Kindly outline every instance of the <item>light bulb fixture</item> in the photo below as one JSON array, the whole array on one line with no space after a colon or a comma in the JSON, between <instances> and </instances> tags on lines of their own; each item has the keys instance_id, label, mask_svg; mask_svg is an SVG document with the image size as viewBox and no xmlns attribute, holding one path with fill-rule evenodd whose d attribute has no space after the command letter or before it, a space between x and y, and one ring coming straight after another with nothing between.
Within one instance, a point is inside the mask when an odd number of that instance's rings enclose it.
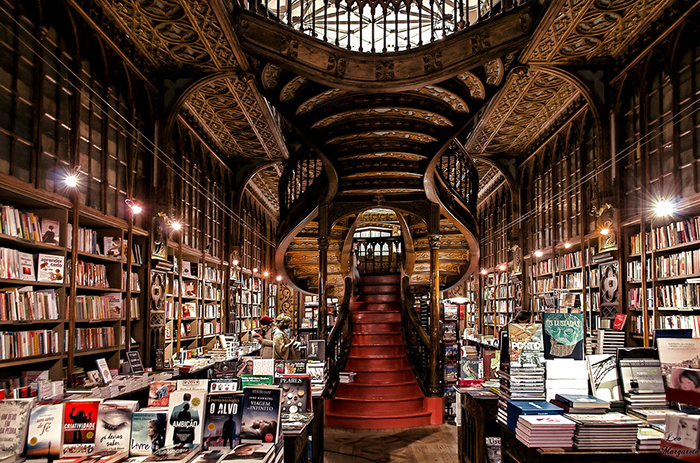
<instances>
[{"instance_id":1,"label":"light bulb fixture","mask_svg":"<svg viewBox=\"0 0 700 463\"><path fill-rule=\"evenodd\" d=\"M609 235L610 231L610 229L606 227L605 227L601 229L600 232L601 235L605 236Z\"/></svg>"},{"instance_id":2,"label":"light bulb fixture","mask_svg":"<svg viewBox=\"0 0 700 463\"><path fill-rule=\"evenodd\" d=\"M232 261L232 265L237 266L239 265L239 261L238 259L235 259Z\"/></svg>"},{"instance_id":3,"label":"light bulb fixture","mask_svg":"<svg viewBox=\"0 0 700 463\"><path fill-rule=\"evenodd\" d=\"M657 217L663 217L667 216L672 215L676 212L676 207L673 201L663 198L654 204L654 212Z\"/></svg>"},{"instance_id":4,"label":"light bulb fixture","mask_svg":"<svg viewBox=\"0 0 700 463\"><path fill-rule=\"evenodd\" d=\"M141 213L143 209L141 205L132 200L127 198L125 201L126 205L130 208L133 214L139 214Z\"/></svg>"},{"instance_id":5,"label":"light bulb fixture","mask_svg":"<svg viewBox=\"0 0 700 463\"><path fill-rule=\"evenodd\" d=\"M253 273L258 273L258 270L260 270L256 267L255 267L252 269Z\"/></svg>"},{"instance_id":6,"label":"light bulb fixture","mask_svg":"<svg viewBox=\"0 0 700 463\"><path fill-rule=\"evenodd\" d=\"M538 258L543 256L543 252L540 250L538 250L534 252L535 257L539 257Z\"/></svg>"},{"instance_id":7,"label":"light bulb fixture","mask_svg":"<svg viewBox=\"0 0 700 463\"><path fill-rule=\"evenodd\" d=\"M486 275L488 273L486 269L482 269L481 272L482 275Z\"/></svg>"},{"instance_id":8,"label":"light bulb fixture","mask_svg":"<svg viewBox=\"0 0 700 463\"><path fill-rule=\"evenodd\" d=\"M263 273L263 277L267 278L269 276L269 272L268 271L264 271Z\"/></svg>"},{"instance_id":9,"label":"light bulb fixture","mask_svg":"<svg viewBox=\"0 0 700 463\"><path fill-rule=\"evenodd\" d=\"M572 244L569 242L565 242L564 245L565 248L568 249L572 247Z\"/></svg>"},{"instance_id":10,"label":"light bulb fixture","mask_svg":"<svg viewBox=\"0 0 700 463\"><path fill-rule=\"evenodd\" d=\"M283 278L281 275L277 275L275 279L277 280L275 281L281 282Z\"/></svg>"},{"instance_id":11,"label":"light bulb fixture","mask_svg":"<svg viewBox=\"0 0 700 463\"><path fill-rule=\"evenodd\" d=\"M78 180L80 176L80 166L76 166L73 169L68 171L64 179L64 183L66 187L73 188L77 187L78 183Z\"/></svg>"},{"instance_id":12,"label":"light bulb fixture","mask_svg":"<svg viewBox=\"0 0 700 463\"><path fill-rule=\"evenodd\" d=\"M505 271L506 270L506 266L502 264L502 265L499 266L499 270L501 271Z\"/></svg>"},{"instance_id":13,"label":"light bulb fixture","mask_svg":"<svg viewBox=\"0 0 700 463\"><path fill-rule=\"evenodd\" d=\"M171 223L171 228L176 231L177 231L181 230L182 226L181 222L177 221L175 221Z\"/></svg>"}]
</instances>

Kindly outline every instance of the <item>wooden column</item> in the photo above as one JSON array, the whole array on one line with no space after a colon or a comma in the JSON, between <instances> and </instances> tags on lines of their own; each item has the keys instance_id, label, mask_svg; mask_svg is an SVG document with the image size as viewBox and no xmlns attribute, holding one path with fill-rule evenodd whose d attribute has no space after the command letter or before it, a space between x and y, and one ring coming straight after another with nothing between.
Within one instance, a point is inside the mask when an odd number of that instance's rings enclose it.
<instances>
[{"instance_id":1,"label":"wooden column","mask_svg":"<svg viewBox=\"0 0 700 463\"><path fill-rule=\"evenodd\" d=\"M319 251L318 298L318 324L317 333L318 339L326 339L327 333L327 259L329 244L329 233L330 233L328 221L328 205L320 206L319 215L319 234L317 239Z\"/></svg>"},{"instance_id":2,"label":"wooden column","mask_svg":"<svg viewBox=\"0 0 700 463\"><path fill-rule=\"evenodd\" d=\"M440 300L439 277L439 256L440 240L441 236L438 234L434 234L429 237L430 251L430 298L431 302L430 309L430 367L428 388L429 394L434 396L442 394L439 383L440 375L439 377L440 316L439 306Z\"/></svg>"}]
</instances>

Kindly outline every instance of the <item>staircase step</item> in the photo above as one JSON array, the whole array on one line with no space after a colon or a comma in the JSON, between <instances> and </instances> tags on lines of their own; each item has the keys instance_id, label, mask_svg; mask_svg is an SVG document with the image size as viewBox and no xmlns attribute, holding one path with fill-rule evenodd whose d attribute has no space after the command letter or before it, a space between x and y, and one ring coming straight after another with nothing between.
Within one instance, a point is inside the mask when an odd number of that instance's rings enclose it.
<instances>
[{"instance_id":1,"label":"staircase step","mask_svg":"<svg viewBox=\"0 0 700 463\"><path fill-rule=\"evenodd\" d=\"M368 399L388 399L398 397L412 397L418 394L423 394L414 378L410 380L398 381L392 383L382 384L368 384L359 382L356 376L355 382L347 384L339 384L335 396L339 398Z\"/></svg>"},{"instance_id":2,"label":"staircase step","mask_svg":"<svg viewBox=\"0 0 700 463\"><path fill-rule=\"evenodd\" d=\"M355 310L353 314L353 321L355 324L366 323L400 323L401 317L400 312L373 311L367 310L359 311Z\"/></svg>"},{"instance_id":3,"label":"staircase step","mask_svg":"<svg viewBox=\"0 0 700 463\"><path fill-rule=\"evenodd\" d=\"M360 290L361 294L393 294L400 293L400 285L388 285L384 284L380 285L364 285L360 284Z\"/></svg>"},{"instance_id":4,"label":"staircase step","mask_svg":"<svg viewBox=\"0 0 700 463\"><path fill-rule=\"evenodd\" d=\"M335 397L331 402L327 408L328 412L351 416L359 414L373 416L383 417L389 415L400 414L420 410L423 405L424 397L420 394L412 397L404 397L381 399L374 398L370 399L343 398Z\"/></svg>"},{"instance_id":5,"label":"staircase step","mask_svg":"<svg viewBox=\"0 0 700 463\"><path fill-rule=\"evenodd\" d=\"M378 349L377 346L359 346L352 344L350 356L364 357L368 357L374 355L381 355L392 356L399 355L404 356L405 354L403 345L387 345L381 346L381 349Z\"/></svg>"},{"instance_id":6,"label":"staircase step","mask_svg":"<svg viewBox=\"0 0 700 463\"><path fill-rule=\"evenodd\" d=\"M355 313L374 312L400 313L401 309L400 303L396 302L369 302L355 301L353 308Z\"/></svg>"},{"instance_id":7,"label":"staircase step","mask_svg":"<svg viewBox=\"0 0 700 463\"><path fill-rule=\"evenodd\" d=\"M383 386L390 385L396 382L416 381L410 368L405 370L385 371L356 371L355 383L353 384L364 386ZM348 371L352 371L354 370L346 369ZM417 388L417 383L415 383Z\"/></svg>"},{"instance_id":8,"label":"staircase step","mask_svg":"<svg viewBox=\"0 0 700 463\"><path fill-rule=\"evenodd\" d=\"M400 284L400 275L396 274L390 275L369 275L360 277L359 285L392 284Z\"/></svg>"},{"instance_id":9,"label":"staircase step","mask_svg":"<svg viewBox=\"0 0 700 463\"><path fill-rule=\"evenodd\" d=\"M380 333L401 334L401 328L399 323L355 323L353 330L353 333L360 334L382 334Z\"/></svg>"},{"instance_id":10,"label":"staircase step","mask_svg":"<svg viewBox=\"0 0 700 463\"><path fill-rule=\"evenodd\" d=\"M356 302L369 303L400 303L400 295L395 293L396 294L360 294Z\"/></svg>"},{"instance_id":11,"label":"staircase step","mask_svg":"<svg viewBox=\"0 0 700 463\"><path fill-rule=\"evenodd\" d=\"M425 411L402 416L389 416L379 417L356 415L358 416L343 416L330 412L326 412L325 426L355 429L388 429L405 428L430 425L430 412Z\"/></svg>"},{"instance_id":12,"label":"staircase step","mask_svg":"<svg viewBox=\"0 0 700 463\"><path fill-rule=\"evenodd\" d=\"M351 357L347 360L345 371L366 372L371 372L379 374L392 371L401 370L410 370L410 367L405 356L401 357L369 358L355 358Z\"/></svg>"},{"instance_id":13,"label":"staircase step","mask_svg":"<svg viewBox=\"0 0 700 463\"><path fill-rule=\"evenodd\" d=\"M353 345L357 344L362 345L401 345L402 343L401 334L365 334L353 333L351 341Z\"/></svg>"}]
</instances>

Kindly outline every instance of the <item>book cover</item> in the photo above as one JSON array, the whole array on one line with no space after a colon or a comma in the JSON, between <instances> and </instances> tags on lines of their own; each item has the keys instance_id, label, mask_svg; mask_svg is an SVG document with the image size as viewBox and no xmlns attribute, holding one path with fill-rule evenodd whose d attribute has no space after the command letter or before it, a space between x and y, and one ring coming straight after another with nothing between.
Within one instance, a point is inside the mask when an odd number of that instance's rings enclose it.
<instances>
[{"instance_id":1,"label":"book cover","mask_svg":"<svg viewBox=\"0 0 700 463\"><path fill-rule=\"evenodd\" d=\"M444 364L443 367L443 377L444 381L449 382L457 381L459 378L459 369L458 371L459 366L456 364Z\"/></svg>"},{"instance_id":2,"label":"book cover","mask_svg":"<svg viewBox=\"0 0 700 463\"><path fill-rule=\"evenodd\" d=\"M144 373L145 371L138 351L126 351L127 360L129 365L130 373L135 375L139 375Z\"/></svg>"},{"instance_id":3,"label":"book cover","mask_svg":"<svg viewBox=\"0 0 700 463\"><path fill-rule=\"evenodd\" d=\"M461 370L460 379L465 380L475 380L479 379L483 377L482 367L483 361L478 357L472 357L462 356L460 364Z\"/></svg>"},{"instance_id":4,"label":"book cover","mask_svg":"<svg viewBox=\"0 0 700 463\"><path fill-rule=\"evenodd\" d=\"M184 380L177 380L177 391L188 390L192 390L207 391L209 388L208 379L188 379Z\"/></svg>"},{"instance_id":5,"label":"book cover","mask_svg":"<svg viewBox=\"0 0 700 463\"><path fill-rule=\"evenodd\" d=\"M15 456L19 457L24 451L31 407L34 403L34 399L30 400L8 400L0 401L0 461L5 457Z\"/></svg>"},{"instance_id":6,"label":"book cover","mask_svg":"<svg viewBox=\"0 0 700 463\"><path fill-rule=\"evenodd\" d=\"M108 366L104 358L96 359L97 368L103 383L108 384L112 382L112 376Z\"/></svg>"},{"instance_id":7,"label":"book cover","mask_svg":"<svg viewBox=\"0 0 700 463\"><path fill-rule=\"evenodd\" d=\"M457 324L453 322L444 322L442 326L442 339L445 341L453 341L457 339Z\"/></svg>"},{"instance_id":8,"label":"book cover","mask_svg":"<svg viewBox=\"0 0 700 463\"><path fill-rule=\"evenodd\" d=\"M265 359L257 358L252 362L254 362L253 367L253 374L257 375L274 376L274 359Z\"/></svg>"},{"instance_id":9,"label":"book cover","mask_svg":"<svg viewBox=\"0 0 700 463\"><path fill-rule=\"evenodd\" d=\"M61 452L61 445L63 418L63 404L53 404L51 405L38 405L31 409L29 423L27 441L27 458L40 458L59 459Z\"/></svg>"},{"instance_id":10,"label":"book cover","mask_svg":"<svg viewBox=\"0 0 700 463\"><path fill-rule=\"evenodd\" d=\"M167 446L157 450L151 455L144 459L145 463L157 462L166 463L186 463L195 458L201 449L201 445L180 443L175 445Z\"/></svg>"},{"instance_id":11,"label":"book cover","mask_svg":"<svg viewBox=\"0 0 700 463\"><path fill-rule=\"evenodd\" d=\"M586 357L592 394L601 399L611 401L622 400L618 379L616 364L616 356L609 354L591 354Z\"/></svg>"},{"instance_id":12,"label":"book cover","mask_svg":"<svg viewBox=\"0 0 700 463\"><path fill-rule=\"evenodd\" d=\"M240 437L242 443L276 443L280 432L280 406L282 389L275 387L250 386L244 389L243 407L241 417L241 430Z\"/></svg>"},{"instance_id":13,"label":"book cover","mask_svg":"<svg viewBox=\"0 0 700 463\"><path fill-rule=\"evenodd\" d=\"M27 281L36 281L34 266L34 258L32 254L22 252L18 252L19 264L19 279Z\"/></svg>"},{"instance_id":14,"label":"book cover","mask_svg":"<svg viewBox=\"0 0 700 463\"><path fill-rule=\"evenodd\" d=\"M273 376L269 375L247 375L245 374L240 376L240 388L243 389L248 386L261 385L273 385Z\"/></svg>"},{"instance_id":15,"label":"book cover","mask_svg":"<svg viewBox=\"0 0 700 463\"><path fill-rule=\"evenodd\" d=\"M108 309L108 318L116 319L123 318L125 315L123 311L123 301L121 293L106 293L101 297L106 301Z\"/></svg>"},{"instance_id":16,"label":"book cover","mask_svg":"<svg viewBox=\"0 0 700 463\"><path fill-rule=\"evenodd\" d=\"M309 362L307 365L307 372L311 379L312 384L323 384L325 379L325 362Z\"/></svg>"},{"instance_id":17,"label":"book cover","mask_svg":"<svg viewBox=\"0 0 700 463\"><path fill-rule=\"evenodd\" d=\"M661 365L662 374L666 377L670 384L672 370L679 368L700 369L700 339L696 338L687 339L677 338L657 338L657 343L659 358Z\"/></svg>"},{"instance_id":18,"label":"book cover","mask_svg":"<svg viewBox=\"0 0 700 463\"><path fill-rule=\"evenodd\" d=\"M309 412L311 403L310 399L311 389L310 377L307 375L285 375L279 378L279 385L282 390L282 394L281 413L286 413Z\"/></svg>"},{"instance_id":19,"label":"book cover","mask_svg":"<svg viewBox=\"0 0 700 463\"><path fill-rule=\"evenodd\" d=\"M209 389L209 393L228 393L238 391L239 378L226 378L210 379Z\"/></svg>"},{"instance_id":20,"label":"book cover","mask_svg":"<svg viewBox=\"0 0 700 463\"><path fill-rule=\"evenodd\" d=\"M170 394L176 390L177 383L174 381L155 381L150 384L149 388L148 407L167 407L169 404L169 400Z\"/></svg>"},{"instance_id":21,"label":"book cover","mask_svg":"<svg viewBox=\"0 0 700 463\"><path fill-rule=\"evenodd\" d=\"M241 463L248 463L257 462L266 463L271 461L268 457L268 453L274 452L274 447L273 443L244 443L237 446L227 455L220 461L223 463L233 461Z\"/></svg>"},{"instance_id":22,"label":"book cover","mask_svg":"<svg viewBox=\"0 0 700 463\"><path fill-rule=\"evenodd\" d=\"M170 395L170 400L168 414L169 418L166 436L166 446L171 446L179 443L201 445L205 404L207 395L206 390L191 390L183 391L178 389Z\"/></svg>"},{"instance_id":23,"label":"book cover","mask_svg":"<svg viewBox=\"0 0 700 463\"><path fill-rule=\"evenodd\" d=\"M307 362L303 360L291 360L275 359L274 364L275 371L274 378L276 379L283 375L303 374L307 374Z\"/></svg>"},{"instance_id":24,"label":"book cover","mask_svg":"<svg viewBox=\"0 0 700 463\"><path fill-rule=\"evenodd\" d=\"M455 362L459 361L460 357L460 349L458 343L445 343L444 346L444 356L445 362Z\"/></svg>"},{"instance_id":25,"label":"book cover","mask_svg":"<svg viewBox=\"0 0 700 463\"><path fill-rule=\"evenodd\" d=\"M59 245L60 233L60 225L57 220L47 219L41 219L41 239L43 243L55 245Z\"/></svg>"},{"instance_id":26,"label":"book cover","mask_svg":"<svg viewBox=\"0 0 700 463\"><path fill-rule=\"evenodd\" d=\"M496 379L497 377L496 373L499 369L500 363L500 350L483 349L483 375L485 380Z\"/></svg>"},{"instance_id":27,"label":"book cover","mask_svg":"<svg viewBox=\"0 0 700 463\"><path fill-rule=\"evenodd\" d=\"M594 396L586 394L557 394L555 396L556 400L569 407L586 408L606 408L610 406L609 401L600 399Z\"/></svg>"},{"instance_id":28,"label":"book cover","mask_svg":"<svg viewBox=\"0 0 700 463\"><path fill-rule=\"evenodd\" d=\"M508 326L508 338L509 358L511 367L544 367L545 363L542 324L524 324L510 323Z\"/></svg>"},{"instance_id":29,"label":"book cover","mask_svg":"<svg viewBox=\"0 0 700 463\"><path fill-rule=\"evenodd\" d=\"M308 341L307 352L307 360L316 360L325 361L326 357L325 353L326 341L317 339L311 339Z\"/></svg>"},{"instance_id":30,"label":"book cover","mask_svg":"<svg viewBox=\"0 0 700 463\"><path fill-rule=\"evenodd\" d=\"M583 360L584 352L584 346L583 313L554 313L547 312L543 313L544 349L545 359L570 358L579 360Z\"/></svg>"},{"instance_id":31,"label":"book cover","mask_svg":"<svg viewBox=\"0 0 700 463\"><path fill-rule=\"evenodd\" d=\"M128 451L130 447L131 430L133 407L124 404L112 403L101 403L98 408L98 420L95 435L95 451Z\"/></svg>"},{"instance_id":32,"label":"book cover","mask_svg":"<svg viewBox=\"0 0 700 463\"><path fill-rule=\"evenodd\" d=\"M104 255L111 257L117 257L117 258L122 256L123 247L122 238L120 237L103 237L103 243Z\"/></svg>"},{"instance_id":33,"label":"book cover","mask_svg":"<svg viewBox=\"0 0 700 463\"><path fill-rule=\"evenodd\" d=\"M212 449L231 449L239 443L240 437L242 404L243 392L237 393L209 395L207 398L205 423L203 434L203 447L205 450Z\"/></svg>"},{"instance_id":34,"label":"book cover","mask_svg":"<svg viewBox=\"0 0 700 463\"><path fill-rule=\"evenodd\" d=\"M157 411L141 410L133 413L132 418L131 435L129 451L131 456L148 456L165 446L165 441L167 418L166 420L167 413L164 411Z\"/></svg>"},{"instance_id":35,"label":"book cover","mask_svg":"<svg viewBox=\"0 0 700 463\"><path fill-rule=\"evenodd\" d=\"M64 256L59 255L39 254L38 256L37 273L37 281L42 282L63 283L64 279Z\"/></svg>"},{"instance_id":36,"label":"book cover","mask_svg":"<svg viewBox=\"0 0 700 463\"><path fill-rule=\"evenodd\" d=\"M623 330L625 322L627 318L627 315L625 314L618 313L615 317L614 321L613 322L613 329L619 331Z\"/></svg>"},{"instance_id":37,"label":"book cover","mask_svg":"<svg viewBox=\"0 0 700 463\"><path fill-rule=\"evenodd\" d=\"M660 362L656 359L634 358L629 358L619 361L619 371L622 388L622 393L626 396L633 394L664 394L665 391Z\"/></svg>"},{"instance_id":38,"label":"book cover","mask_svg":"<svg viewBox=\"0 0 700 463\"><path fill-rule=\"evenodd\" d=\"M87 400L69 401L64 403L63 432L63 449L62 456L72 456L93 453L95 446L95 435L98 417L98 411L101 400L96 399L92 400Z\"/></svg>"}]
</instances>

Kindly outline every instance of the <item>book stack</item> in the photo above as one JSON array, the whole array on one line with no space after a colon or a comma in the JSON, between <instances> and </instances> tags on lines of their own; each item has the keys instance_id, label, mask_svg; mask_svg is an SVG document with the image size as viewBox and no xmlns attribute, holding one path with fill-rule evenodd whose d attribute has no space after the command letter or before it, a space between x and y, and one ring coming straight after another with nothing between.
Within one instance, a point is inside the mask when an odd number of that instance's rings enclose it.
<instances>
[{"instance_id":1,"label":"book stack","mask_svg":"<svg viewBox=\"0 0 700 463\"><path fill-rule=\"evenodd\" d=\"M652 424L664 424L666 420L666 415L686 415L683 413L678 411L665 408L645 409L647 408L631 408L627 410L628 414L644 420L651 425Z\"/></svg>"},{"instance_id":2,"label":"book stack","mask_svg":"<svg viewBox=\"0 0 700 463\"><path fill-rule=\"evenodd\" d=\"M649 358L620 358L618 362L619 374L621 381L624 399L629 408L667 408L664 385L661 370L661 365L659 359Z\"/></svg>"},{"instance_id":3,"label":"book stack","mask_svg":"<svg viewBox=\"0 0 700 463\"><path fill-rule=\"evenodd\" d=\"M574 422L560 415L543 416L521 415L518 420L516 431L516 438L522 442L528 447L546 447L569 448L573 447L573 438L576 427Z\"/></svg>"},{"instance_id":4,"label":"book stack","mask_svg":"<svg viewBox=\"0 0 700 463\"><path fill-rule=\"evenodd\" d=\"M644 423L640 420L621 413L614 412L605 414L565 414L564 416L576 423L576 429L574 437L574 445L576 449L583 450L635 450L637 445L637 428Z\"/></svg>"},{"instance_id":5,"label":"book stack","mask_svg":"<svg viewBox=\"0 0 700 463\"><path fill-rule=\"evenodd\" d=\"M616 354L618 348L625 348L625 332L621 331L604 329L599 329L598 333L597 354Z\"/></svg>"},{"instance_id":6,"label":"book stack","mask_svg":"<svg viewBox=\"0 0 700 463\"><path fill-rule=\"evenodd\" d=\"M508 327L508 355L503 354L500 375L500 391L498 407L498 420L507 425L508 417L508 411L507 402L513 400L538 401L545 401L545 365L541 324L520 324L510 323Z\"/></svg>"},{"instance_id":7,"label":"book stack","mask_svg":"<svg viewBox=\"0 0 700 463\"><path fill-rule=\"evenodd\" d=\"M538 416L545 415L560 415L564 412L561 408L547 401L525 401L518 400L514 401L508 401L507 406L507 419L505 424L511 431L516 432L520 417L524 415Z\"/></svg>"},{"instance_id":8,"label":"book stack","mask_svg":"<svg viewBox=\"0 0 700 463\"><path fill-rule=\"evenodd\" d=\"M605 400L600 399L588 394L581 395L575 394L556 394L553 403L560 406L568 413L599 414L605 414L610 408L610 402Z\"/></svg>"},{"instance_id":9,"label":"book stack","mask_svg":"<svg viewBox=\"0 0 700 463\"><path fill-rule=\"evenodd\" d=\"M343 384L352 383L354 382L356 374L358 373L355 372L340 372L339 375L339 383Z\"/></svg>"},{"instance_id":10,"label":"book stack","mask_svg":"<svg viewBox=\"0 0 700 463\"><path fill-rule=\"evenodd\" d=\"M582 360L566 359L554 359L550 360L546 360L546 399L549 400L553 399L557 393L566 394L588 394L588 374L586 362Z\"/></svg>"},{"instance_id":11,"label":"book stack","mask_svg":"<svg viewBox=\"0 0 700 463\"><path fill-rule=\"evenodd\" d=\"M638 441L637 446L637 450L641 451L645 450L656 451L660 450L661 443L664 433L656 429L649 427L638 427L637 438Z\"/></svg>"}]
</instances>

